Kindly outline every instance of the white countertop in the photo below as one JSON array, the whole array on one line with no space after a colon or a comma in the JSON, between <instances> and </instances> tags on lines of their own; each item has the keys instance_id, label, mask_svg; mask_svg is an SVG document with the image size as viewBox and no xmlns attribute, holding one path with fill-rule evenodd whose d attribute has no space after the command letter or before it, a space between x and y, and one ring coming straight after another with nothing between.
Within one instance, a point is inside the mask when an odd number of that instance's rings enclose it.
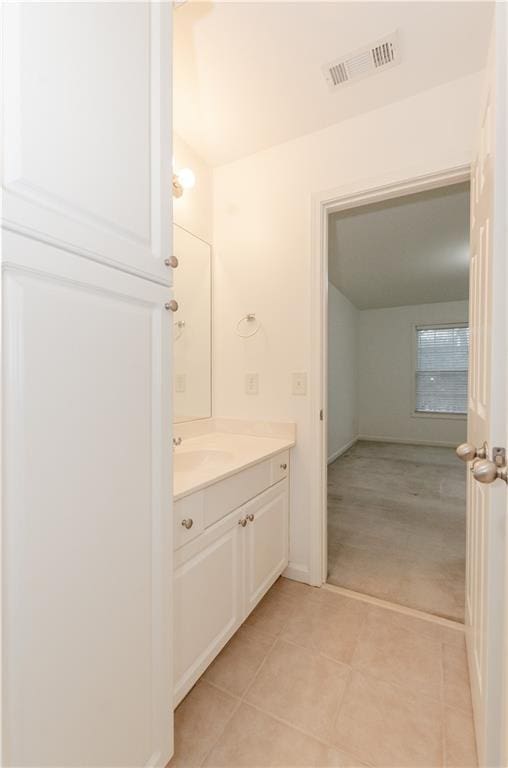
<instances>
[{"instance_id":1,"label":"white countertop","mask_svg":"<svg viewBox=\"0 0 508 768\"><path fill-rule=\"evenodd\" d=\"M224 432L210 432L196 436L184 438L182 444L176 447L173 454L174 464L173 486L174 500L190 494L270 457L295 445L295 438L238 434Z\"/></svg>"}]
</instances>

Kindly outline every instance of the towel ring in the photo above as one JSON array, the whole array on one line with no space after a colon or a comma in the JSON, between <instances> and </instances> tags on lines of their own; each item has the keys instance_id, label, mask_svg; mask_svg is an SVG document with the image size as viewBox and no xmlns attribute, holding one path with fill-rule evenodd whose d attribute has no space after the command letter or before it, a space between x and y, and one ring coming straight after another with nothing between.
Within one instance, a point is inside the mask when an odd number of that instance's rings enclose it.
<instances>
[{"instance_id":1,"label":"towel ring","mask_svg":"<svg viewBox=\"0 0 508 768\"><path fill-rule=\"evenodd\" d=\"M255 313L248 313L239 320L236 326L236 334L242 338L248 338L253 336L259 331L260 327L259 321L257 321ZM241 330L242 323L248 324L253 322L255 323L254 329L246 333L242 333Z\"/></svg>"}]
</instances>

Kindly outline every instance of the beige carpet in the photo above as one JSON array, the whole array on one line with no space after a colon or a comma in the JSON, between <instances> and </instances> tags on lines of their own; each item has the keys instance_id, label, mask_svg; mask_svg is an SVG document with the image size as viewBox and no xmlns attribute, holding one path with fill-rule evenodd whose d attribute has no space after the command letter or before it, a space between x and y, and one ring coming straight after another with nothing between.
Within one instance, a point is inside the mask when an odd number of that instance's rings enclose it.
<instances>
[{"instance_id":1,"label":"beige carpet","mask_svg":"<svg viewBox=\"0 0 508 768\"><path fill-rule=\"evenodd\" d=\"M458 461L452 448L360 441L328 467L328 583L459 621L464 621L465 539L465 497L466 467Z\"/></svg>"}]
</instances>

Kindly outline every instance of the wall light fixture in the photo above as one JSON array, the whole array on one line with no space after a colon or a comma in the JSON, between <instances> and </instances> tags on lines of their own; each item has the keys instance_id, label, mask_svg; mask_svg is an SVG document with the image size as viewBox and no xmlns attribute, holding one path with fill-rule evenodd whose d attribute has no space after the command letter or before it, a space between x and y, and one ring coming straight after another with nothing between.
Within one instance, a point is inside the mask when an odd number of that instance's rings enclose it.
<instances>
[{"instance_id":1,"label":"wall light fixture","mask_svg":"<svg viewBox=\"0 0 508 768\"><path fill-rule=\"evenodd\" d=\"M173 196L178 198L182 196L185 189L190 189L194 187L196 179L193 171L189 168L184 168L176 173L173 173Z\"/></svg>"}]
</instances>

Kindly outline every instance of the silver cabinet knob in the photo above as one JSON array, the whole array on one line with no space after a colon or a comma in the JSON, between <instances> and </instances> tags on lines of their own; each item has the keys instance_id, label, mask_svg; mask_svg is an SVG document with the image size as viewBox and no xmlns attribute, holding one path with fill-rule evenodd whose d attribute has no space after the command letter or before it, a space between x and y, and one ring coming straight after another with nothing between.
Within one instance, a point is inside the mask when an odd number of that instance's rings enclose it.
<instances>
[{"instance_id":1,"label":"silver cabinet knob","mask_svg":"<svg viewBox=\"0 0 508 768\"><path fill-rule=\"evenodd\" d=\"M472 474L477 481L484 484L488 484L492 483L497 479L501 479L508 483L508 471L507 467L499 467L492 461L485 459L480 459L475 461L472 470Z\"/></svg>"},{"instance_id":2,"label":"silver cabinet knob","mask_svg":"<svg viewBox=\"0 0 508 768\"><path fill-rule=\"evenodd\" d=\"M178 267L179 262L177 257L173 255L165 260L165 265L169 267L174 268Z\"/></svg>"},{"instance_id":3,"label":"silver cabinet knob","mask_svg":"<svg viewBox=\"0 0 508 768\"><path fill-rule=\"evenodd\" d=\"M457 455L462 461L467 462L471 461L476 458L479 459L486 459L487 455L487 447L485 443L483 445L478 451L475 446L469 443L463 443L457 447L456 452Z\"/></svg>"},{"instance_id":4,"label":"silver cabinet knob","mask_svg":"<svg viewBox=\"0 0 508 768\"><path fill-rule=\"evenodd\" d=\"M238 524L244 528L247 524L247 520L246 518L242 518L238 520Z\"/></svg>"},{"instance_id":5,"label":"silver cabinet knob","mask_svg":"<svg viewBox=\"0 0 508 768\"><path fill-rule=\"evenodd\" d=\"M193 519L189 518L190 519L184 519L181 521L181 525L188 530L192 528L193 524Z\"/></svg>"},{"instance_id":6,"label":"silver cabinet knob","mask_svg":"<svg viewBox=\"0 0 508 768\"><path fill-rule=\"evenodd\" d=\"M280 469L285 470L287 469L287 463L283 463L280 465Z\"/></svg>"},{"instance_id":7,"label":"silver cabinet knob","mask_svg":"<svg viewBox=\"0 0 508 768\"><path fill-rule=\"evenodd\" d=\"M246 516L248 521L253 522L255 518L254 514L252 513L250 513Z\"/></svg>"},{"instance_id":8,"label":"silver cabinet knob","mask_svg":"<svg viewBox=\"0 0 508 768\"><path fill-rule=\"evenodd\" d=\"M165 303L165 307L167 311L168 310L175 312L177 311L179 306L177 301L175 299L171 299L169 302Z\"/></svg>"}]
</instances>

